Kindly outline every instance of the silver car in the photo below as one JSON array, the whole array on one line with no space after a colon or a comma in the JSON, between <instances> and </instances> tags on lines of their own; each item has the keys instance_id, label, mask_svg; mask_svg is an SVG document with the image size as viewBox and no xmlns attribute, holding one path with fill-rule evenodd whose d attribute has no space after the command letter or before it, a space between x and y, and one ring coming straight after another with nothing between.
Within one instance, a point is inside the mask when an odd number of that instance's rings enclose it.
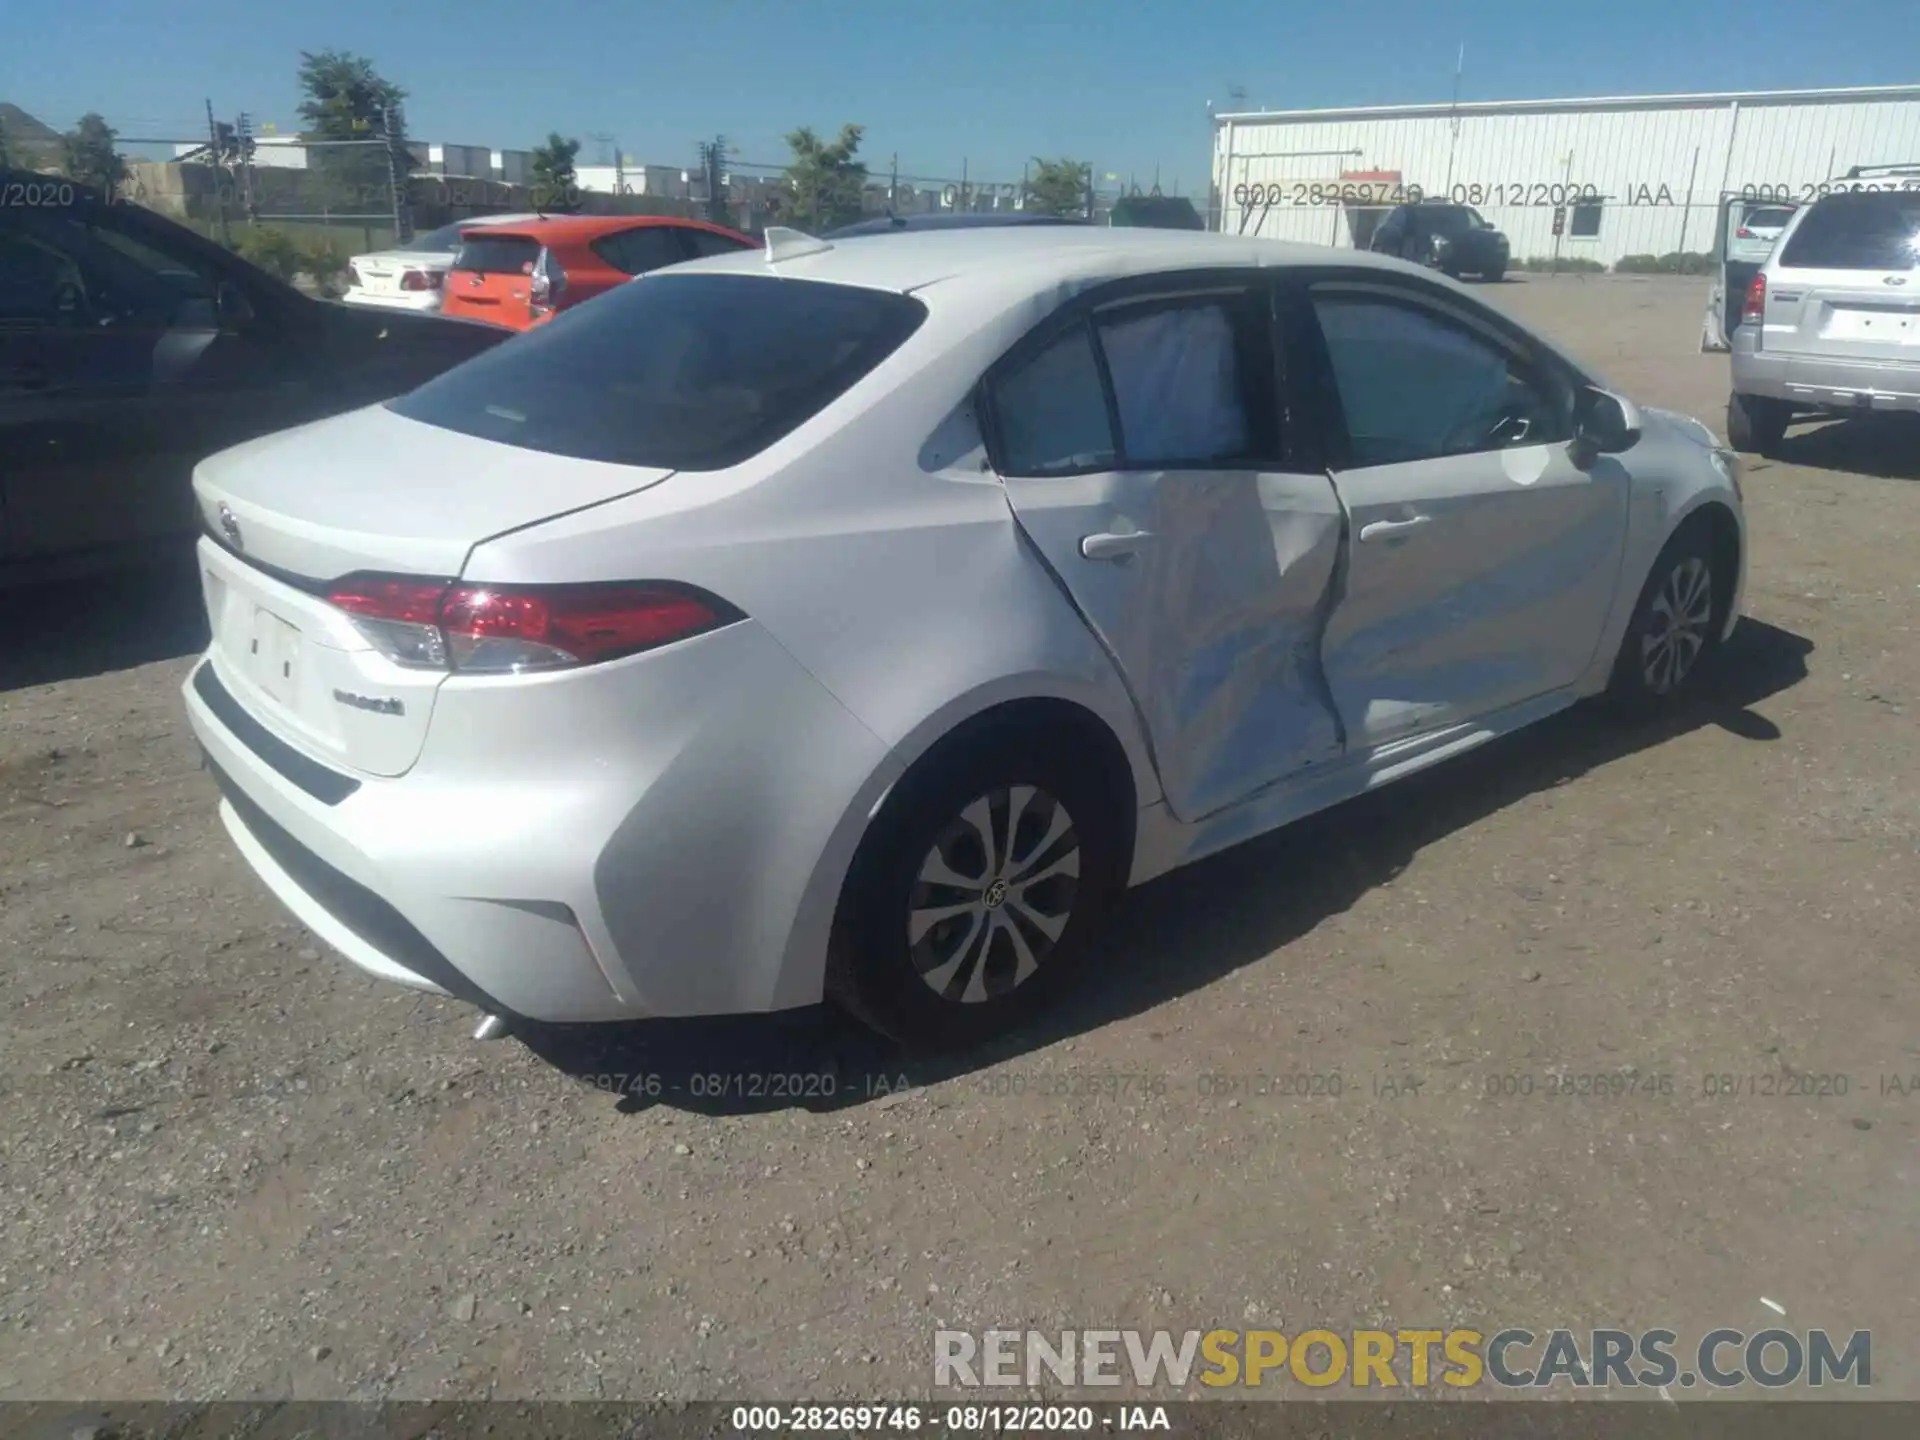
<instances>
[{"instance_id":1,"label":"silver car","mask_svg":"<svg viewBox=\"0 0 1920 1440\"><path fill-rule=\"evenodd\" d=\"M1736 622L1747 546L1735 460L1703 425L1610 395L1583 367L1444 278L1370 253L1159 230L1021 225L823 241L772 228L767 246L644 275L394 402L228 450L197 469L212 646L185 689L237 849L301 921L372 975L461 997L503 1024L769 1011L834 999L890 1034L934 1044L985 1037L1074 985L1100 982L1098 922L1123 890L1605 693L1631 710L1670 703Z\"/></svg>"},{"instance_id":2,"label":"silver car","mask_svg":"<svg viewBox=\"0 0 1920 1440\"><path fill-rule=\"evenodd\" d=\"M1860 183L1861 189L1830 194L1796 213L1748 288L1732 343L1728 438L1736 448L1766 454L1779 446L1789 422L1802 413L1841 415L1883 411L1920 411L1920 177Z\"/></svg>"}]
</instances>

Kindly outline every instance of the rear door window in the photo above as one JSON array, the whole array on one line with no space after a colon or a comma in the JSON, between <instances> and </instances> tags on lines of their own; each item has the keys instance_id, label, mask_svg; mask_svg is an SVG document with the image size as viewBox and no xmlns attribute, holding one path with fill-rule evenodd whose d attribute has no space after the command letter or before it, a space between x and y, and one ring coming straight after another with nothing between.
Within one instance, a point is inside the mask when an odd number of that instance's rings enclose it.
<instances>
[{"instance_id":1,"label":"rear door window","mask_svg":"<svg viewBox=\"0 0 1920 1440\"><path fill-rule=\"evenodd\" d=\"M591 242L590 248L606 263L628 275L638 275L683 261L687 257L679 242L674 227L649 225L602 236Z\"/></svg>"},{"instance_id":2,"label":"rear door window","mask_svg":"<svg viewBox=\"0 0 1920 1440\"><path fill-rule=\"evenodd\" d=\"M541 250L540 244L530 237L515 235L470 235L463 240L454 268L462 271L483 274L518 275L529 274Z\"/></svg>"},{"instance_id":3,"label":"rear door window","mask_svg":"<svg viewBox=\"0 0 1920 1440\"><path fill-rule=\"evenodd\" d=\"M1271 415L1271 408L1252 405L1249 373L1257 369L1264 324L1247 323L1253 308L1238 297L1197 298L1102 314L1098 328L1113 387L1121 431L1121 449L1128 467L1188 465L1203 466L1250 460L1257 453L1273 453L1274 446L1255 442L1255 414Z\"/></svg>"},{"instance_id":4,"label":"rear door window","mask_svg":"<svg viewBox=\"0 0 1920 1440\"><path fill-rule=\"evenodd\" d=\"M623 286L444 374L388 406L415 421L531 450L611 463L700 471L728 468L756 454L820 412L892 354L923 323L926 307L907 295L865 288L753 275L681 275L651 277Z\"/></svg>"},{"instance_id":5,"label":"rear door window","mask_svg":"<svg viewBox=\"0 0 1920 1440\"><path fill-rule=\"evenodd\" d=\"M1789 237L1779 263L1793 269L1863 270L1884 272L1914 270L1920 251L1920 194L1881 192L1830 196L1817 201Z\"/></svg>"},{"instance_id":6,"label":"rear door window","mask_svg":"<svg viewBox=\"0 0 1920 1440\"><path fill-rule=\"evenodd\" d=\"M1082 321L998 375L992 386L992 406L1001 441L1003 473L1014 476L1039 477L1113 468L1118 463L1118 446L1091 329Z\"/></svg>"}]
</instances>

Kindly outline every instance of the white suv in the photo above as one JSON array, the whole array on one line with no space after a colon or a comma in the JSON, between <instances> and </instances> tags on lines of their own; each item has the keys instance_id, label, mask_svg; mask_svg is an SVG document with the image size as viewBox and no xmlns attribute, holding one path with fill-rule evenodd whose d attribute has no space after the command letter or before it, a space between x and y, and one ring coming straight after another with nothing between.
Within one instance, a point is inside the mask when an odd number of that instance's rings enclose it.
<instances>
[{"instance_id":1,"label":"white suv","mask_svg":"<svg viewBox=\"0 0 1920 1440\"><path fill-rule=\"evenodd\" d=\"M1797 212L1748 289L1732 344L1728 438L1737 449L1771 454L1796 413L1855 414L1876 411L1920 411L1920 176L1849 182L1860 187L1830 194Z\"/></svg>"}]
</instances>

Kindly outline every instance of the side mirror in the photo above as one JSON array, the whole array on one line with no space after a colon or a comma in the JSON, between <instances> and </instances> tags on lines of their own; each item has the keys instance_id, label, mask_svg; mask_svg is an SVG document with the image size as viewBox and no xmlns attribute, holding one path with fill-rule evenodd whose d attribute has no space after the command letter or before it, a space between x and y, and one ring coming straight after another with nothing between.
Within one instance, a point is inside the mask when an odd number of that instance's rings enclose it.
<instances>
[{"instance_id":1,"label":"side mirror","mask_svg":"<svg viewBox=\"0 0 1920 1440\"><path fill-rule=\"evenodd\" d=\"M1594 387L1583 392L1575 424L1574 443L1577 450L1591 456L1624 452L1637 443L1641 435L1641 421L1637 406L1625 398Z\"/></svg>"},{"instance_id":2,"label":"side mirror","mask_svg":"<svg viewBox=\"0 0 1920 1440\"><path fill-rule=\"evenodd\" d=\"M254 322L256 313L244 288L232 280L224 280L218 283L215 294L215 306L220 328L233 330L246 328Z\"/></svg>"}]
</instances>

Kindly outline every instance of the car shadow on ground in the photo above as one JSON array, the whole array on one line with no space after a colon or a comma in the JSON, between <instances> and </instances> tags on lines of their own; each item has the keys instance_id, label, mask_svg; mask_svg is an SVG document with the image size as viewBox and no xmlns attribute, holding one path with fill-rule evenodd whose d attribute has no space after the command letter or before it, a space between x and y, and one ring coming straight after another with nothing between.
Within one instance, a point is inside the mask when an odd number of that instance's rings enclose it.
<instances>
[{"instance_id":1,"label":"car shadow on ground","mask_svg":"<svg viewBox=\"0 0 1920 1440\"><path fill-rule=\"evenodd\" d=\"M144 566L90 577L0 591L0 693L95 675L190 655L206 647L208 632L197 568L190 543Z\"/></svg>"},{"instance_id":2,"label":"car shadow on ground","mask_svg":"<svg viewBox=\"0 0 1920 1440\"><path fill-rule=\"evenodd\" d=\"M1787 436L1773 458L1786 463L1893 479L1920 480L1920 413L1881 413L1826 421Z\"/></svg>"},{"instance_id":3,"label":"car shadow on ground","mask_svg":"<svg viewBox=\"0 0 1920 1440\"><path fill-rule=\"evenodd\" d=\"M1531 794L1558 786L1625 756L1709 725L1758 743L1777 740L1781 731L1751 708L1805 678L1810 640L1749 618L1740 626L1689 703L1671 715L1635 726L1583 705L1452 761L1142 886L1123 898L1085 972L1088 979L1055 1010L1014 1036L963 1054L913 1058L825 1006L778 1015L651 1021L605 1026L527 1026L515 1037L557 1070L610 1092L623 1112L663 1104L701 1114L745 1114L793 1108L828 1111L881 1100L902 1090L962 1076L1145 1011L1270 955L1398 875L1423 847Z\"/></svg>"}]
</instances>

